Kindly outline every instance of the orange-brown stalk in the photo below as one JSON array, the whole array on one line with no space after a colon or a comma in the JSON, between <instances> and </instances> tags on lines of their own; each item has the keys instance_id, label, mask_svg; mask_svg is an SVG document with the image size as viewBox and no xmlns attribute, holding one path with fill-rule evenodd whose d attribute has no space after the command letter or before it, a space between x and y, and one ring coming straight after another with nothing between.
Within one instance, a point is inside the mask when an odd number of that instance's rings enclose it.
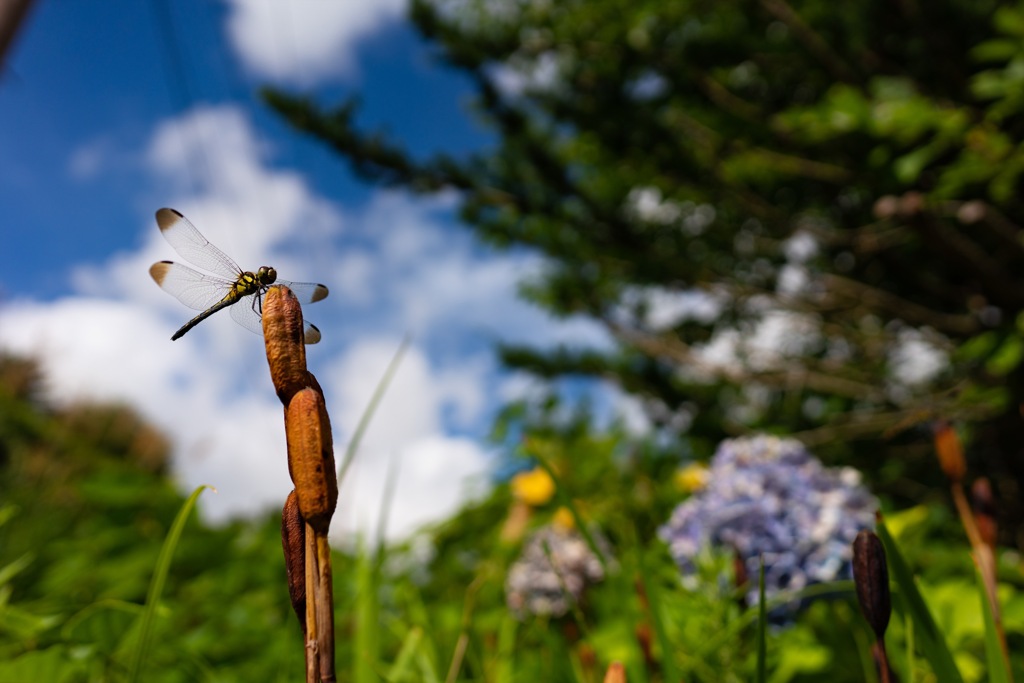
<instances>
[{"instance_id":1,"label":"orange-brown stalk","mask_svg":"<svg viewBox=\"0 0 1024 683\"><path fill-rule=\"evenodd\" d=\"M282 529L292 605L298 613L303 602L307 683L335 683L335 677L332 573L328 533L338 494L330 423L320 385L306 367L302 312L298 301L287 287L276 286L269 289L263 301L263 322L266 350L271 376L278 396L285 407L285 428L287 440L289 473L296 487L285 506Z\"/></svg>"}]
</instances>

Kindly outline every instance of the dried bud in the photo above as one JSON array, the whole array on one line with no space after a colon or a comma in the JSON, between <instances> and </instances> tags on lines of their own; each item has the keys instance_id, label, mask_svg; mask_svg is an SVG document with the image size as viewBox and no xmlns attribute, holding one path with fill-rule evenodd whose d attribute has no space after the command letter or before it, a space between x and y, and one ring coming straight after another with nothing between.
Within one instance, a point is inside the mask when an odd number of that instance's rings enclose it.
<instances>
[{"instance_id":1,"label":"dried bud","mask_svg":"<svg viewBox=\"0 0 1024 683\"><path fill-rule=\"evenodd\" d=\"M874 532L867 530L861 530L853 542L853 572L857 595L861 610L879 641L883 638L891 615L891 605L888 574L884 549L882 542Z\"/></svg>"},{"instance_id":2,"label":"dried bud","mask_svg":"<svg viewBox=\"0 0 1024 683\"><path fill-rule=\"evenodd\" d=\"M913 216L923 211L925 207L925 198L922 193L915 191L910 191L899 197L899 213L903 216Z\"/></svg>"},{"instance_id":3,"label":"dried bud","mask_svg":"<svg viewBox=\"0 0 1024 683\"><path fill-rule=\"evenodd\" d=\"M899 211L899 199L892 195L886 195L877 199L873 207L873 212L876 218L883 220L891 218Z\"/></svg>"},{"instance_id":4,"label":"dried bud","mask_svg":"<svg viewBox=\"0 0 1024 683\"><path fill-rule=\"evenodd\" d=\"M990 482L987 478L978 478L971 487L971 501L976 524L980 535L983 542L990 547L994 547L996 543L997 532L996 509L995 501Z\"/></svg>"},{"instance_id":5,"label":"dried bud","mask_svg":"<svg viewBox=\"0 0 1024 683\"><path fill-rule=\"evenodd\" d=\"M733 549L733 558L734 584L737 590L742 594L746 591L749 578L744 559L742 555L738 550Z\"/></svg>"},{"instance_id":6,"label":"dried bud","mask_svg":"<svg viewBox=\"0 0 1024 683\"><path fill-rule=\"evenodd\" d=\"M626 683L627 679L626 678L625 670L622 664L618 662L613 662L608 669L603 683Z\"/></svg>"},{"instance_id":7,"label":"dried bud","mask_svg":"<svg viewBox=\"0 0 1024 683\"><path fill-rule=\"evenodd\" d=\"M934 444L941 468L948 478L954 483L961 482L966 471L966 464L960 439L955 430L946 421L937 421L933 426Z\"/></svg>"},{"instance_id":8,"label":"dried bud","mask_svg":"<svg viewBox=\"0 0 1024 683\"><path fill-rule=\"evenodd\" d=\"M306 364L304 336L304 325L300 304L292 292L284 286L272 286L263 298L262 318L266 351L272 380L280 400L287 406L295 393L310 385Z\"/></svg>"},{"instance_id":9,"label":"dried bud","mask_svg":"<svg viewBox=\"0 0 1024 683\"><path fill-rule=\"evenodd\" d=\"M976 223L984 219L986 215L986 205L983 201L974 200L963 203L956 212L956 216L960 222L968 225Z\"/></svg>"},{"instance_id":10,"label":"dried bud","mask_svg":"<svg viewBox=\"0 0 1024 683\"><path fill-rule=\"evenodd\" d=\"M289 471L296 488L299 508L303 518L314 530L326 534L336 506L338 493L331 435L324 402L321 394L312 388L305 388L293 396L286 410L285 420L288 454Z\"/></svg>"},{"instance_id":11,"label":"dried bud","mask_svg":"<svg viewBox=\"0 0 1024 683\"><path fill-rule=\"evenodd\" d=\"M282 540L290 602L305 633L306 592L305 581L305 525L300 513L296 494L294 490L288 494L282 513Z\"/></svg>"}]
</instances>

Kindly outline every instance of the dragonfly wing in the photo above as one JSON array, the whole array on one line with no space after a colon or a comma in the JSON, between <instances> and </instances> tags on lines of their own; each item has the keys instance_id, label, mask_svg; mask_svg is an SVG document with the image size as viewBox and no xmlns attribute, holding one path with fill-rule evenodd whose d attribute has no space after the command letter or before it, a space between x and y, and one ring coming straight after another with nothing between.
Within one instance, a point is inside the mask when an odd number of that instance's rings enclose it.
<instances>
[{"instance_id":1,"label":"dragonfly wing","mask_svg":"<svg viewBox=\"0 0 1024 683\"><path fill-rule=\"evenodd\" d=\"M222 300L234 283L201 273L181 264L168 261L162 261L151 265L150 274L162 289L172 295L185 305L195 310L205 310Z\"/></svg>"},{"instance_id":2,"label":"dragonfly wing","mask_svg":"<svg viewBox=\"0 0 1024 683\"><path fill-rule=\"evenodd\" d=\"M256 295L249 295L241 299L237 304L230 306L230 312L233 319L239 324L257 334L263 335L262 320L259 311L259 304L256 299ZM304 340L306 344L315 344L321 340L320 330L310 323L305 321L304 330Z\"/></svg>"},{"instance_id":3,"label":"dragonfly wing","mask_svg":"<svg viewBox=\"0 0 1024 683\"><path fill-rule=\"evenodd\" d=\"M308 322L305 322L304 333L304 341L307 345L319 343L321 339L321 333L317 327Z\"/></svg>"},{"instance_id":4,"label":"dragonfly wing","mask_svg":"<svg viewBox=\"0 0 1024 683\"><path fill-rule=\"evenodd\" d=\"M237 303L230 307L231 317L239 324L257 334L263 335L262 322L259 305L256 295L252 294L244 297Z\"/></svg>"},{"instance_id":5,"label":"dragonfly wing","mask_svg":"<svg viewBox=\"0 0 1024 683\"><path fill-rule=\"evenodd\" d=\"M174 209L162 208L156 212L156 218L160 231L175 250L190 263L234 281L242 271L235 262L205 238L188 219Z\"/></svg>"},{"instance_id":6,"label":"dragonfly wing","mask_svg":"<svg viewBox=\"0 0 1024 683\"><path fill-rule=\"evenodd\" d=\"M304 305L317 302L327 297L329 292L328 288L323 284L304 282L292 282L278 279L275 284L286 286L293 292L300 303Z\"/></svg>"}]
</instances>

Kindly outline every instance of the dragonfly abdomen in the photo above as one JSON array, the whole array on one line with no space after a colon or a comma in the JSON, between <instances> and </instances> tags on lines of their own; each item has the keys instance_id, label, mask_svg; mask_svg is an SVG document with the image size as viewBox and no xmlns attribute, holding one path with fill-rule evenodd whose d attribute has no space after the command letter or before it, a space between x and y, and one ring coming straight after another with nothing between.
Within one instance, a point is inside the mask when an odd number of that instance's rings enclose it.
<instances>
[{"instance_id":1,"label":"dragonfly abdomen","mask_svg":"<svg viewBox=\"0 0 1024 683\"><path fill-rule=\"evenodd\" d=\"M172 341L177 340L198 324L218 311L236 303L240 297L236 289L232 289L226 297L213 306L205 310L183 325L171 338Z\"/></svg>"}]
</instances>

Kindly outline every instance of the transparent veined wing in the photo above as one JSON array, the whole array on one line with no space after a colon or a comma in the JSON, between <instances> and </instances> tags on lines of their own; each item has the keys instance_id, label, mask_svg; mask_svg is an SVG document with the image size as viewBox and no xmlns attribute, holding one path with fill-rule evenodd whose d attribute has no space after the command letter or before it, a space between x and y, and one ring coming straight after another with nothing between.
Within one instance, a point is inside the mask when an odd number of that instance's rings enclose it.
<instances>
[{"instance_id":1,"label":"transparent veined wing","mask_svg":"<svg viewBox=\"0 0 1024 683\"><path fill-rule=\"evenodd\" d=\"M260 303L256 298L256 294L243 297L238 303L230 306L231 317L239 324L257 334L262 336L263 332ZM307 345L318 343L321 339L321 334L318 328L309 322L304 320L304 341Z\"/></svg>"},{"instance_id":2,"label":"transparent veined wing","mask_svg":"<svg viewBox=\"0 0 1024 683\"><path fill-rule=\"evenodd\" d=\"M195 310L203 311L219 302L232 288L233 282L201 273L181 264L168 261L154 263L149 272L158 285L185 305Z\"/></svg>"},{"instance_id":3,"label":"transparent veined wing","mask_svg":"<svg viewBox=\"0 0 1024 683\"><path fill-rule=\"evenodd\" d=\"M156 212L156 219L160 230L164 237L179 254L192 264L233 281L243 272L234 261L206 239L190 221L174 209L162 208Z\"/></svg>"},{"instance_id":4,"label":"transparent veined wing","mask_svg":"<svg viewBox=\"0 0 1024 683\"><path fill-rule=\"evenodd\" d=\"M260 313L260 302L256 299L257 295L253 294L244 297L237 303L230 307L230 313L232 318L239 324L257 334L262 335L262 317Z\"/></svg>"},{"instance_id":5,"label":"transparent veined wing","mask_svg":"<svg viewBox=\"0 0 1024 683\"><path fill-rule=\"evenodd\" d=\"M294 293L300 304L304 305L314 303L322 300L328 296L329 290L325 285L316 283L304 282L293 282L278 279L275 284L286 286Z\"/></svg>"}]
</instances>

